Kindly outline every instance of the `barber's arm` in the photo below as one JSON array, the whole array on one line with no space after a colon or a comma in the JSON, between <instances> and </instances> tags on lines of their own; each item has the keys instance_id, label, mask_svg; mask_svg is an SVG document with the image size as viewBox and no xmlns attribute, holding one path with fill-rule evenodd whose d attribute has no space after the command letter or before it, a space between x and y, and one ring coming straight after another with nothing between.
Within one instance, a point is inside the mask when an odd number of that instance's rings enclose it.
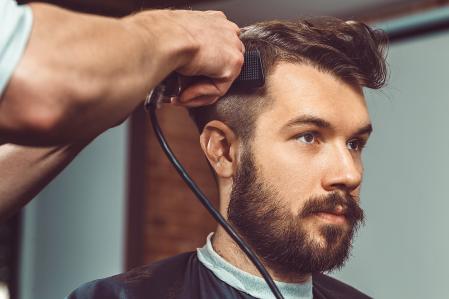
<instances>
[{"instance_id":1,"label":"barber's arm","mask_svg":"<svg viewBox=\"0 0 449 299\"><path fill-rule=\"evenodd\" d=\"M88 142L84 140L69 146L41 147L28 147L10 144L0 144L0 223L17 211L29 201L72 161L72 160Z\"/></svg>"},{"instance_id":2,"label":"barber's arm","mask_svg":"<svg viewBox=\"0 0 449 299\"><path fill-rule=\"evenodd\" d=\"M238 37L239 28L220 12L209 12L162 10L145 11L120 19L76 13L47 4L36 3L30 5L33 13L33 25L30 38L24 53L0 99L0 135L5 142L36 145L46 145L76 142L94 136L124 120L144 99L147 93L171 72L176 71L187 76L204 76L208 78L189 88L180 97L188 105L199 105L209 103L225 93L239 72L243 61L243 46Z\"/></svg>"}]
</instances>

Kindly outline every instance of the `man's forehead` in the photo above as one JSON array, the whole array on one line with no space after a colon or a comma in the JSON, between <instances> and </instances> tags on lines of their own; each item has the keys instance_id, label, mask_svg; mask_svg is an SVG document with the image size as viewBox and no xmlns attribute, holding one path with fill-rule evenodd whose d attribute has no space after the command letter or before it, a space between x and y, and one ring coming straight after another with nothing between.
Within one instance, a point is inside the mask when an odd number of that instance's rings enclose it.
<instances>
[{"instance_id":1,"label":"man's forehead","mask_svg":"<svg viewBox=\"0 0 449 299\"><path fill-rule=\"evenodd\" d=\"M281 62L275 66L273 70L267 77L267 94L269 101L273 101L268 109L261 114L259 118L269 121L274 121L279 124L286 123L291 119L303 116L309 116L324 120L336 126L341 125L365 126L370 123L369 116L365 100L362 91L344 82L332 74L322 71L311 65Z\"/></svg>"}]
</instances>

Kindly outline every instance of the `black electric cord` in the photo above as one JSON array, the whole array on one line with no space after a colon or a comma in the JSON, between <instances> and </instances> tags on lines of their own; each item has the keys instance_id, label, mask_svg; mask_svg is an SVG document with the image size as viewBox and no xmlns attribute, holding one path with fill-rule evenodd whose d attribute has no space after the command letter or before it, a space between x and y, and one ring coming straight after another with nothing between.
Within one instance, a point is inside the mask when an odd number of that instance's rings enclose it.
<instances>
[{"instance_id":1,"label":"black electric cord","mask_svg":"<svg viewBox=\"0 0 449 299\"><path fill-rule=\"evenodd\" d=\"M229 235L238 245L241 249L249 258L261 274L270 288L276 299L284 299L282 295L268 272L249 246L235 231L232 227L214 207L192 179L178 160L170 148L159 125L156 113L157 105L158 105L156 101L150 101L145 105L149 114L152 126L156 136L163 150L178 173L203 205L217 222L222 226Z\"/></svg>"}]
</instances>

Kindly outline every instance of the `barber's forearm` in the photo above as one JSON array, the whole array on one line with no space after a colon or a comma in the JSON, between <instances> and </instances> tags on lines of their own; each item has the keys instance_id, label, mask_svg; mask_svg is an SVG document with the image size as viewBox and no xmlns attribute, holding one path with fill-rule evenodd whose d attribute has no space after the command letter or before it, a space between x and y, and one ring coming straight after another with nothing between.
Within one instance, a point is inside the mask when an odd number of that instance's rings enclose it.
<instances>
[{"instance_id":1,"label":"barber's forearm","mask_svg":"<svg viewBox=\"0 0 449 299\"><path fill-rule=\"evenodd\" d=\"M81 142L74 145L66 146L42 148L18 146L19 145L6 144L0 145L0 222L5 220L28 202L40 191L59 173L68 165L87 143L88 142Z\"/></svg>"},{"instance_id":2,"label":"barber's forearm","mask_svg":"<svg viewBox=\"0 0 449 299\"><path fill-rule=\"evenodd\" d=\"M3 135L11 138L20 143L29 143L64 142L75 137L79 139L93 136L125 119L144 98L147 92L183 62L195 49L195 45L184 35L169 31L177 29L164 23L164 16L156 11L145 15L147 23L153 23L153 26L142 26L137 18L132 17L117 19L76 13L45 4L31 4L34 17L33 29L27 49L12 78L2 99L0 114L0 125ZM148 22L153 17L155 22ZM173 34L178 39L172 39Z\"/></svg>"}]
</instances>

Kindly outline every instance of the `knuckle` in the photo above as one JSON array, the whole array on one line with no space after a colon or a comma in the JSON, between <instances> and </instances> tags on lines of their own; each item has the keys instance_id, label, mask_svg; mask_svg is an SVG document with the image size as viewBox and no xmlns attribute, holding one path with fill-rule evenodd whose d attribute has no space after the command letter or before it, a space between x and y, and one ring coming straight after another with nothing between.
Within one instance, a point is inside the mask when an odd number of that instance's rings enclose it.
<instances>
[{"instance_id":1,"label":"knuckle","mask_svg":"<svg viewBox=\"0 0 449 299\"><path fill-rule=\"evenodd\" d=\"M230 21L226 21L223 28L228 32L233 34L231 35L238 37L238 36L240 33L240 28L234 23Z\"/></svg>"},{"instance_id":2,"label":"knuckle","mask_svg":"<svg viewBox=\"0 0 449 299\"><path fill-rule=\"evenodd\" d=\"M238 49L236 50L240 53L239 54L243 55L242 53L246 52L245 51L245 47L244 43L239 40L237 40L235 44L235 49Z\"/></svg>"},{"instance_id":3,"label":"knuckle","mask_svg":"<svg viewBox=\"0 0 449 299\"><path fill-rule=\"evenodd\" d=\"M236 58L235 61L235 66L239 68L241 68L244 62L244 55L243 57L242 53L239 53Z\"/></svg>"},{"instance_id":4,"label":"knuckle","mask_svg":"<svg viewBox=\"0 0 449 299\"><path fill-rule=\"evenodd\" d=\"M233 79L234 77L234 73L231 68L227 68L223 73L223 78L225 81L229 81Z\"/></svg>"},{"instance_id":5,"label":"knuckle","mask_svg":"<svg viewBox=\"0 0 449 299\"><path fill-rule=\"evenodd\" d=\"M242 67L244 63L244 59L243 55L240 55L237 63L237 65L240 69Z\"/></svg>"},{"instance_id":6,"label":"knuckle","mask_svg":"<svg viewBox=\"0 0 449 299\"><path fill-rule=\"evenodd\" d=\"M240 29L238 25L232 22L230 22L231 29L235 31L236 33L240 34Z\"/></svg>"},{"instance_id":7,"label":"knuckle","mask_svg":"<svg viewBox=\"0 0 449 299\"><path fill-rule=\"evenodd\" d=\"M222 11L216 11L217 16L219 16L227 19L227 18L224 12Z\"/></svg>"}]
</instances>

